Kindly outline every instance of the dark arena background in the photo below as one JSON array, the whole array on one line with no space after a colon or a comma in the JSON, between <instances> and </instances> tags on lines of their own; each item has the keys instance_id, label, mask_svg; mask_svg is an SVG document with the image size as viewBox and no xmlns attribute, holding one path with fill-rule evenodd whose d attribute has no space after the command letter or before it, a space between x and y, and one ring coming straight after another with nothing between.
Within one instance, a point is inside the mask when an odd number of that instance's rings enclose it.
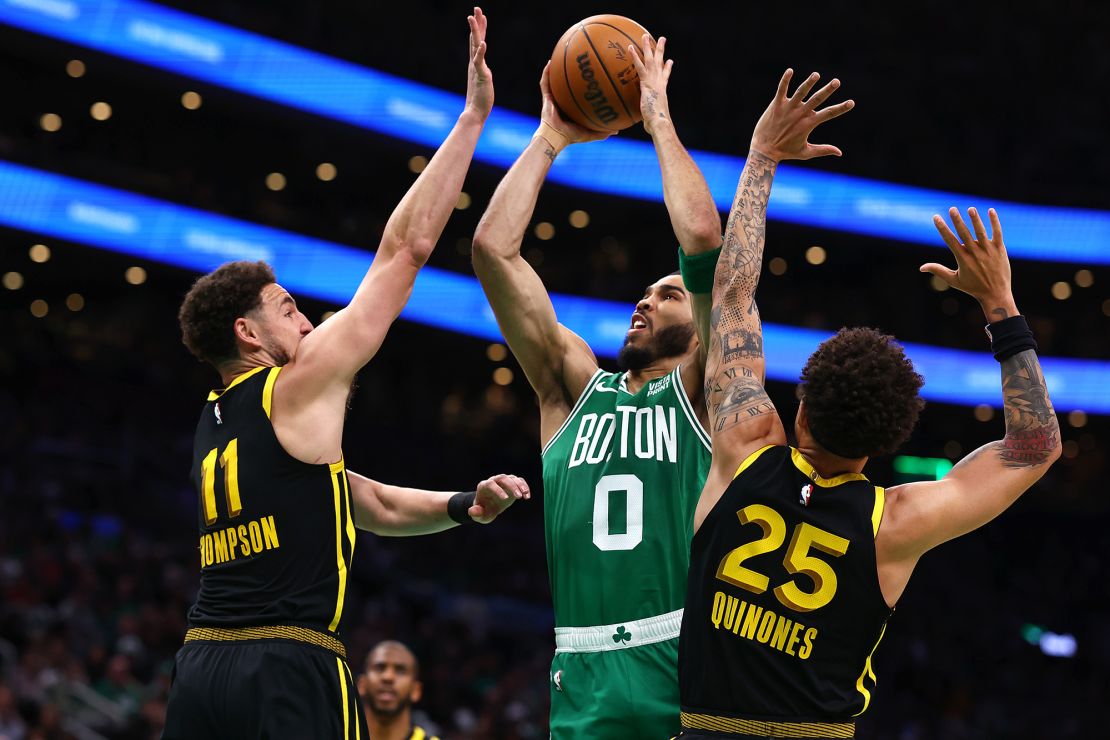
<instances>
[{"instance_id":1,"label":"dark arena background","mask_svg":"<svg viewBox=\"0 0 1110 740\"><path fill-rule=\"evenodd\" d=\"M439 99L428 91L465 91L468 5L450 2L265 1L1 0L0 5L0 677L0 738L157 738L173 665L197 583L196 506L188 474L195 417L218 378L181 345L175 310L192 279L227 259L266 254L314 323L346 303L393 207L435 149L436 125L461 110L461 98ZM794 164L776 182L759 300L767 324L829 332L846 325L877 326L915 347L933 395L901 456L870 461L869 478L888 484L943 474L951 462L1003 433L997 372L974 299L940 289L916 268L926 261L951 261L928 219L948 206L998 207L1011 249L1015 297L1036 333L1061 424L1064 458L999 520L924 557L875 656L878 690L858 729L859 738L1104 738L1110 686L1110 515L1106 486L1110 440L1110 149L1106 141L1110 22L1105 4L1067 0L1030 7L943 1L922 4L700 3L495 3L486 7L497 109L530 117L489 123L455 212L430 262L437 280L472 277L469 240L495 186L536 125L539 73L556 40L573 21L601 11L629 15L669 41L671 110L680 136L702 163L722 210L727 210L752 128L785 67L840 77L857 110L820 130L815 141L840 145L844 158ZM348 466L382 481L442 490L468 489L495 472L518 472L540 493L491 524L406 540L360 534L352 576L348 644L354 667L381 638L403 639L419 655L426 690L418 714L444 738L546 738L552 618L544 549L537 406L521 370L494 336L471 284L418 283L413 305L357 380L344 445ZM644 286L677 268L674 243L648 139L638 125L615 138L637 144L595 168L572 167L545 187L522 249L553 293L617 302L618 339ZM770 395L785 415L797 408L788 374L771 372ZM316 51L320 85L293 85L310 62L281 62L281 53ZM257 64L233 54L243 30L279 59ZM327 266L341 244L366 252L357 276ZM359 89L371 69L420 84L410 87ZM613 328L599 321L591 341L610 369ZM768 363L792 336L809 352L817 341L768 331ZM348 74L353 86L331 85L331 72ZM606 142L571 148L579 157Z\"/></svg>"}]
</instances>

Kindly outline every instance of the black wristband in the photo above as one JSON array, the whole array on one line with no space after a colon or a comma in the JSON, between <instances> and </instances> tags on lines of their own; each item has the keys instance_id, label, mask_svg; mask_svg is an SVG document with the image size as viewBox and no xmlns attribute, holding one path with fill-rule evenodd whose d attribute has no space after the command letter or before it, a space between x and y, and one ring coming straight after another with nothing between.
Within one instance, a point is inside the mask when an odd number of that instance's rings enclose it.
<instances>
[{"instance_id":1,"label":"black wristband","mask_svg":"<svg viewBox=\"0 0 1110 740\"><path fill-rule=\"evenodd\" d=\"M448 516L457 523L461 524L474 523L468 512L469 508L474 505L476 497L476 491L470 492L461 492L453 494L448 501L447 508Z\"/></svg>"},{"instance_id":2,"label":"black wristband","mask_svg":"<svg viewBox=\"0 0 1110 740\"><path fill-rule=\"evenodd\" d=\"M997 361L1002 362L1023 351L1031 349L1036 351L1038 346L1024 316L1018 315L986 325L985 330L991 342L991 349Z\"/></svg>"}]
</instances>

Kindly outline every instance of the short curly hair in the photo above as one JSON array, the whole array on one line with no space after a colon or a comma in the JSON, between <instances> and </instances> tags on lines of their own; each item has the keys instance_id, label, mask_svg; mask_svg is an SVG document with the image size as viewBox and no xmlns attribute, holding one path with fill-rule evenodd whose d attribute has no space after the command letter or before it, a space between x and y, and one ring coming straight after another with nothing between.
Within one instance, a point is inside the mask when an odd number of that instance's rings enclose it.
<instances>
[{"instance_id":1,"label":"short curly hair","mask_svg":"<svg viewBox=\"0 0 1110 740\"><path fill-rule=\"evenodd\" d=\"M260 292L264 286L277 282L272 268L264 261L234 261L226 264L198 279L185 296L178 313L183 342L192 354L218 368L223 364L239 356L233 327L236 319L261 306Z\"/></svg>"},{"instance_id":2,"label":"short curly hair","mask_svg":"<svg viewBox=\"0 0 1110 740\"><path fill-rule=\"evenodd\" d=\"M891 453L900 447L911 434L925 403L918 393L924 381L895 339L872 328L842 328L838 333L821 344L810 357L801 373L798 396L804 402L809 429L816 441L832 453L847 458L871 457Z\"/></svg>"}]
</instances>

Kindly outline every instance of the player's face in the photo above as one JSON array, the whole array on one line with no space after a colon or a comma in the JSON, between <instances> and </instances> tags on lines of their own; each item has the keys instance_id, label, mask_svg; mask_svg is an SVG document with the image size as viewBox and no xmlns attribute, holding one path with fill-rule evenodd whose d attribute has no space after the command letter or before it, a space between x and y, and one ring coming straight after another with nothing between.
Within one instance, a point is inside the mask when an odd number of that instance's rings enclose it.
<instances>
[{"instance_id":1,"label":"player's face","mask_svg":"<svg viewBox=\"0 0 1110 740\"><path fill-rule=\"evenodd\" d=\"M260 294L261 300L260 317L264 326L263 346L275 359L280 366L293 360L300 342L313 328L311 322L298 309L291 295L278 284L274 283L264 287Z\"/></svg>"},{"instance_id":2,"label":"player's face","mask_svg":"<svg viewBox=\"0 0 1110 740\"><path fill-rule=\"evenodd\" d=\"M421 686L415 675L415 662L411 653L400 646L392 645L383 645L374 650L367 660L367 670L361 687L364 699L376 714L395 716L420 698Z\"/></svg>"},{"instance_id":3,"label":"player's face","mask_svg":"<svg viewBox=\"0 0 1110 740\"><path fill-rule=\"evenodd\" d=\"M626 342L632 344L647 344L663 330L671 326L689 324L693 319L689 296L684 287L681 277L676 275L666 277L647 287L643 297L637 302L636 310L632 315L629 329L626 336Z\"/></svg>"}]
</instances>

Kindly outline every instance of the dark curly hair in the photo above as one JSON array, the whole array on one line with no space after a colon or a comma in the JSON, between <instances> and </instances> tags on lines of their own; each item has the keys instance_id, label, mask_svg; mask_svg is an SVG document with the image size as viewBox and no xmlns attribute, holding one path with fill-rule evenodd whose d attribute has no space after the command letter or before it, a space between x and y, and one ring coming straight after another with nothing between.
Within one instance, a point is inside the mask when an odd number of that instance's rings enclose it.
<instances>
[{"instance_id":1,"label":"dark curly hair","mask_svg":"<svg viewBox=\"0 0 1110 740\"><path fill-rule=\"evenodd\" d=\"M238 354L233 327L235 320L261 305L260 291L264 286L277 281L272 268L264 261L234 261L226 264L198 279L186 294L178 313L183 342L193 355L217 367L236 358Z\"/></svg>"},{"instance_id":2,"label":"dark curly hair","mask_svg":"<svg viewBox=\"0 0 1110 740\"><path fill-rule=\"evenodd\" d=\"M924 380L894 338L871 328L842 328L838 333L821 344L808 360L801 374L798 397L804 401L809 428L815 440L832 453L847 458L871 457L890 453L899 448L912 432L924 403L918 394Z\"/></svg>"}]
</instances>

